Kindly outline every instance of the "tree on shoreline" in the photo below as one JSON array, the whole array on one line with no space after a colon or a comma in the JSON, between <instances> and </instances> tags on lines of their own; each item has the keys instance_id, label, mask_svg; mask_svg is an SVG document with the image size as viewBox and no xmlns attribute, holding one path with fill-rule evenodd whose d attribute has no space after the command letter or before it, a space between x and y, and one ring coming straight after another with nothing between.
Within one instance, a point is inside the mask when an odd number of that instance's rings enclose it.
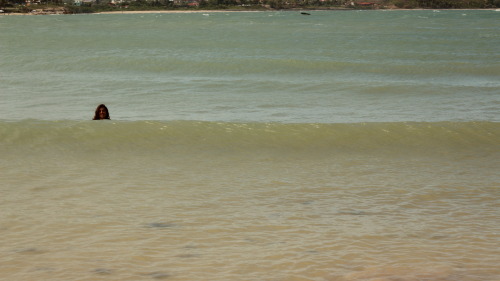
<instances>
[{"instance_id":1,"label":"tree on shoreline","mask_svg":"<svg viewBox=\"0 0 500 281\"><path fill-rule=\"evenodd\" d=\"M500 0L394 0L394 5L399 8L410 8L408 9L417 8L440 9L461 9L490 8L495 8L500 7Z\"/></svg>"}]
</instances>

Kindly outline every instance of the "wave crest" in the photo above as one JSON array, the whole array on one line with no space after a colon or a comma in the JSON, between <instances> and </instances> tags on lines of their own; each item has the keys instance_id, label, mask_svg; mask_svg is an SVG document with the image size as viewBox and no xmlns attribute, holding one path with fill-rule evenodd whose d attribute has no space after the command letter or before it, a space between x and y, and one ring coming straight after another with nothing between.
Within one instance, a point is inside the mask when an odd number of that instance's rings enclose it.
<instances>
[{"instance_id":1,"label":"wave crest","mask_svg":"<svg viewBox=\"0 0 500 281\"><path fill-rule=\"evenodd\" d=\"M389 123L295 124L273 123L242 123L183 121L143 121L127 122L105 121L48 121L26 120L18 122L0 122L0 145L8 150L17 149L30 149L34 150L54 148L71 151L82 149L91 150L135 150L212 151L216 152L270 150L285 152L357 152L421 152L479 150L493 152L500 152L500 123L492 122L441 122L431 123L411 122Z\"/></svg>"}]
</instances>

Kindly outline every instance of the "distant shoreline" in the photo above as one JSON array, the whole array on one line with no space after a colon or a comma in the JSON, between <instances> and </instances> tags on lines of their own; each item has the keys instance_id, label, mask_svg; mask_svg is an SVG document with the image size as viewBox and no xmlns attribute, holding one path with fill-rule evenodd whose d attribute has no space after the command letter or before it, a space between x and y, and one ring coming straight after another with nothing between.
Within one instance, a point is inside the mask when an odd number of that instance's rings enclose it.
<instances>
[{"instance_id":1,"label":"distant shoreline","mask_svg":"<svg viewBox=\"0 0 500 281\"><path fill-rule=\"evenodd\" d=\"M474 11L481 10L500 11L500 9L496 8L459 9L439 9L417 8L413 9L395 8L367 9L336 8L320 9L301 9L296 8L292 9L261 9L250 10L228 9L189 10L132 10L110 11L106 11L91 13L75 13L78 14L151 14L176 14L199 13L212 13L245 12L274 12L278 11L293 12L308 12L333 11L424 11L428 10L445 11ZM2 13L1 15L48 15L67 14L60 10L34 10L33 12L25 13Z\"/></svg>"},{"instance_id":2,"label":"distant shoreline","mask_svg":"<svg viewBox=\"0 0 500 281\"><path fill-rule=\"evenodd\" d=\"M255 12L268 11L266 10L146 10L142 11L138 10L134 10L130 11L109 11L94 13L95 14L145 14L166 13L210 13L231 12Z\"/></svg>"},{"instance_id":3,"label":"distant shoreline","mask_svg":"<svg viewBox=\"0 0 500 281\"><path fill-rule=\"evenodd\" d=\"M224 10L148 10L140 11L142 10L126 11L109 11L94 13L95 14L143 14L166 13L210 13L233 12L264 12L281 11L288 12L286 11L297 12L310 12L333 11L423 11L427 10L446 11L464 11L471 10L469 11L482 10L490 10L494 11L499 9L494 9L489 8L481 9L425 9L421 8L415 9L387 8L389 9L368 9L364 10L356 9L340 8L336 9L335 8L331 9L315 9L311 10L305 9L300 9L266 10L230 10L232 9Z\"/></svg>"}]
</instances>

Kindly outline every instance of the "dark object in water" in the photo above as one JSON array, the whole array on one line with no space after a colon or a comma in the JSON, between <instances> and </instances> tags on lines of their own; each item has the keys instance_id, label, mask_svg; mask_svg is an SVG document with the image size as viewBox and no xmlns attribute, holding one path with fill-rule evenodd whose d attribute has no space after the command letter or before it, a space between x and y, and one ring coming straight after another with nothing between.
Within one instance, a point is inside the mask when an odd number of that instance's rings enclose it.
<instances>
[{"instance_id":1,"label":"dark object in water","mask_svg":"<svg viewBox=\"0 0 500 281\"><path fill-rule=\"evenodd\" d=\"M301 12L302 15L310 15L310 13L305 12Z\"/></svg>"},{"instance_id":2,"label":"dark object in water","mask_svg":"<svg viewBox=\"0 0 500 281\"><path fill-rule=\"evenodd\" d=\"M343 215L368 215L370 214L364 211L352 210L348 210L346 211L339 211L338 214Z\"/></svg>"},{"instance_id":3,"label":"dark object in water","mask_svg":"<svg viewBox=\"0 0 500 281\"><path fill-rule=\"evenodd\" d=\"M98 268L93 271L93 272L97 274L104 275L108 275L112 273L112 270L104 268Z\"/></svg>"},{"instance_id":4,"label":"dark object in water","mask_svg":"<svg viewBox=\"0 0 500 281\"><path fill-rule=\"evenodd\" d=\"M166 279L170 277L171 277L171 275L167 273L163 272L154 272L147 274L148 275L155 279Z\"/></svg>"},{"instance_id":5,"label":"dark object in water","mask_svg":"<svg viewBox=\"0 0 500 281\"><path fill-rule=\"evenodd\" d=\"M148 227L153 228L167 228L172 227L175 225L171 223L164 223L154 222L156 223L152 223L148 224Z\"/></svg>"}]
</instances>

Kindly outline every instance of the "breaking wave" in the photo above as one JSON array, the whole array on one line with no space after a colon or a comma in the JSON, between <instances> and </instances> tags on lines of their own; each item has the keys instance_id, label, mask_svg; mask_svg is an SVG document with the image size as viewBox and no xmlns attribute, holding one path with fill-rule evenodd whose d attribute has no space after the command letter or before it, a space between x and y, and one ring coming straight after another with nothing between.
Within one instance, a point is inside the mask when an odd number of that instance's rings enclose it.
<instances>
[{"instance_id":1,"label":"breaking wave","mask_svg":"<svg viewBox=\"0 0 500 281\"><path fill-rule=\"evenodd\" d=\"M436 122L352 123L329 124L241 123L190 121L136 121L132 122L116 121L53 121L25 120L17 122L0 121L0 150L55 150L72 152L80 150L87 151L118 151L122 150L145 151L181 151L185 152L210 151L219 153L243 151L270 151L287 153L304 152L397 152L454 152L467 151L500 152L500 123L492 122Z\"/></svg>"}]
</instances>

